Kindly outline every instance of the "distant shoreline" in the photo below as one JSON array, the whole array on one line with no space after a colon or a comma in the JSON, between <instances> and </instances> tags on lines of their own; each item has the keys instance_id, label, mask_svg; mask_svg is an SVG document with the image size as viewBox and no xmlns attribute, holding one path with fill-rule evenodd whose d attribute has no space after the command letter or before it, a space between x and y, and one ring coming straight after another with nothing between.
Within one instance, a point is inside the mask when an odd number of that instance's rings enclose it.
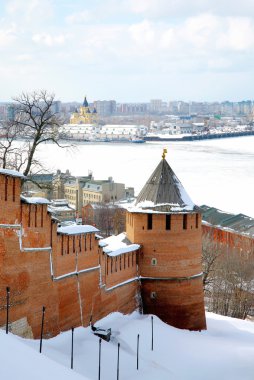
<instances>
[{"instance_id":1,"label":"distant shoreline","mask_svg":"<svg viewBox=\"0 0 254 380\"><path fill-rule=\"evenodd\" d=\"M214 134L210 134L192 135L180 137L168 137L162 138L158 136L147 136L142 138L146 141L154 141L158 142L171 141L176 141L180 142L187 141L193 141L202 140L213 139L230 138L235 137L250 136L254 135L254 130L252 131L242 131L236 132L230 133L232 132Z\"/></svg>"},{"instance_id":2,"label":"distant shoreline","mask_svg":"<svg viewBox=\"0 0 254 380\"><path fill-rule=\"evenodd\" d=\"M254 130L252 131L230 132L224 133L212 134L190 135L178 137L171 137L149 136L142 136L142 142L164 142L171 141L175 142L196 141L214 139L231 138L235 137L239 137L254 136ZM58 142L68 142L88 144L98 144L96 143L103 144L115 144L120 145L121 143L135 145L140 145L139 142L133 141L119 141L111 140L103 141L105 140L98 141L100 140L90 141L85 139L69 138L59 138ZM25 138L17 138L16 141L29 141L29 139ZM5 140L5 136L0 136L0 140Z\"/></svg>"}]
</instances>

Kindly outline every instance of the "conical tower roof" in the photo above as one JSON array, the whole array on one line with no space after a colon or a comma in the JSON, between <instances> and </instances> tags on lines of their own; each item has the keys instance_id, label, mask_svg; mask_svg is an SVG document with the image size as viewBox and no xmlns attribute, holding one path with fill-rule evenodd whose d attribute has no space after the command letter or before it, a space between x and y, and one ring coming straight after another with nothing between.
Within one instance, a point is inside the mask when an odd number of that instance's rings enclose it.
<instances>
[{"instance_id":1,"label":"conical tower roof","mask_svg":"<svg viewBox=\"0 0 254 380\"><path fill-rule=\"evenodd\" d=\"M148 180L138 196L136 202L136 207L144 209L151 209L164 212L191 211L196 207L186 192L183 186L169 165L165 158L165 154L166 150L165 149L162 158L162 159Z\"/></svg>"}]
</instances>

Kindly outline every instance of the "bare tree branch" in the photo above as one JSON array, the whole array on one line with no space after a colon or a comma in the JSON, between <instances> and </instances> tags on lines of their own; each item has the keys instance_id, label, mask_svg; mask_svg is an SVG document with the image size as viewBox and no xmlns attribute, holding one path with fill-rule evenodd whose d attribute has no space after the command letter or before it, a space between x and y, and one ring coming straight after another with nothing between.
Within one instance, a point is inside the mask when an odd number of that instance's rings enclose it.
<instances>
[{"instance_id":1,"label":"bare tree branch","mask_svg":"<svg viewBox=\"0 0 254 380\"><path fill-rule=\"evenodd\" d=\"M39 145L46 142L51 142L60 146L62 145L58 142L59 132L59 128L62 122L58 114L53 110L54 100L54 94L51 94L44 90L28 93L23 93L14 99L16 106L16 115L15 122L22 130L22 135L30 140L31 143L29 148L23 171L23 175L28 175L31 171L32 167L35 163L35 154Z\"/></svg>"}]
</instances>

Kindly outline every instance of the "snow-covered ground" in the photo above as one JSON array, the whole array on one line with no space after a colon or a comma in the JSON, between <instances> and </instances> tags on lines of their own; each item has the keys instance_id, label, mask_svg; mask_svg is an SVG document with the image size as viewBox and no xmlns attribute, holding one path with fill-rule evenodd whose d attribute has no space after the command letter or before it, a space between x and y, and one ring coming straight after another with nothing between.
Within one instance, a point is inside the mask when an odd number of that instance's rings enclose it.
<instances>
[{"instance_id":1,"label":"snow-covered ground","mask_svg":"<svg viewBox=\"0 0 254 380\"><path fill-rule=\"evenodd\" d=\"M87 175L89 169L92 170L96 179L102 179L113 175L114 181L124 183L128 186L134 186L137 195L162 157L162 148L167 147L168 151L167 159L193 201L200 205L205 204L216 207L229 212L242 213L254 217L254 204L253 200L254 178L254 136L187 142L148 142L144 144L133 144L89 143L79 144L76 149L67 151L50 144L45 145L41 147L39 156L49 169L60 169L64 172L68 167L73 175Z\"/></svg>"},{"instance_id":2,"label":"snow-covered ground","mask_svg":"<svg viewBox=\"0 0 254 380\"><path fill-rule=\"evenodd\" d=\"M113 336L109 343L102 341L101 362L101 380L111 380L117 378L117 344L120 343L120 380L127 380L174 380L254 380L254 323L220 316L207 312L208 331L192 332L185 330L179 330L165 324L154 316L154 351L151 350L151 316L142 316L135 312L128 316L124 316L119 313L114 313L105 318L98 323L101 327L112 328ZM0 330L0 378L4 380L22 379L26 380L87 379L93 380L98 379L98 357L99 339L91 333L90 328L80 328L74 330L74 370L70 371L71 331L63 333L52 339L43 341L43 353L39 354L39 341L26 340L10 335L6 336L4 332ZM139 371L136 370L136 350L137 334L140 334L140 346Z\"/></svg>"}]
</instances>

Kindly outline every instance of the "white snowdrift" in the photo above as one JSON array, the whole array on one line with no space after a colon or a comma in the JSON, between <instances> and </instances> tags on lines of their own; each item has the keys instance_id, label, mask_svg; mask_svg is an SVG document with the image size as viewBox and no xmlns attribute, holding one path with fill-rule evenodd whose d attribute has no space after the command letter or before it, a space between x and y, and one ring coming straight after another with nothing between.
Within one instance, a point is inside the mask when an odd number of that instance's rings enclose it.
<instances>
[{"instance_id":1,"label":"white snowdrift","mask_svg":"<svg viewBox=\"0 0 254 380\"><path fill-rule=\"evenodd\" d=\"M243 321L207 313L208 331L192 332L185 330L179 330L165 324L154 316L154 351L151 350L151 316L144 316L134 313L128 316L124 316L119 313L113 313L95 325L106 328L112 327L113 337L109 343L102 341L101 380L111 380L116 378L117 343L121 343L120 352L120 380L133 380L137 379L148 380L195 380L254 380L254 326L252 322ZM43 354L38 354L39 346L39 341L26 340L0 332L0 351L1 357L0 378L5 380L14 379L38 380L43 379L68 379L73 380L82 378L76 373L81 374L83 379L98 379L98 338L92 334L90 328L80 328L75 329L74 336L74 370L70 371L71 332L65 332L54 338L43 342ZM136 344L137 334L140 334L140 350L139 371L136 370Z\"/></svg>"}]
</instances>

